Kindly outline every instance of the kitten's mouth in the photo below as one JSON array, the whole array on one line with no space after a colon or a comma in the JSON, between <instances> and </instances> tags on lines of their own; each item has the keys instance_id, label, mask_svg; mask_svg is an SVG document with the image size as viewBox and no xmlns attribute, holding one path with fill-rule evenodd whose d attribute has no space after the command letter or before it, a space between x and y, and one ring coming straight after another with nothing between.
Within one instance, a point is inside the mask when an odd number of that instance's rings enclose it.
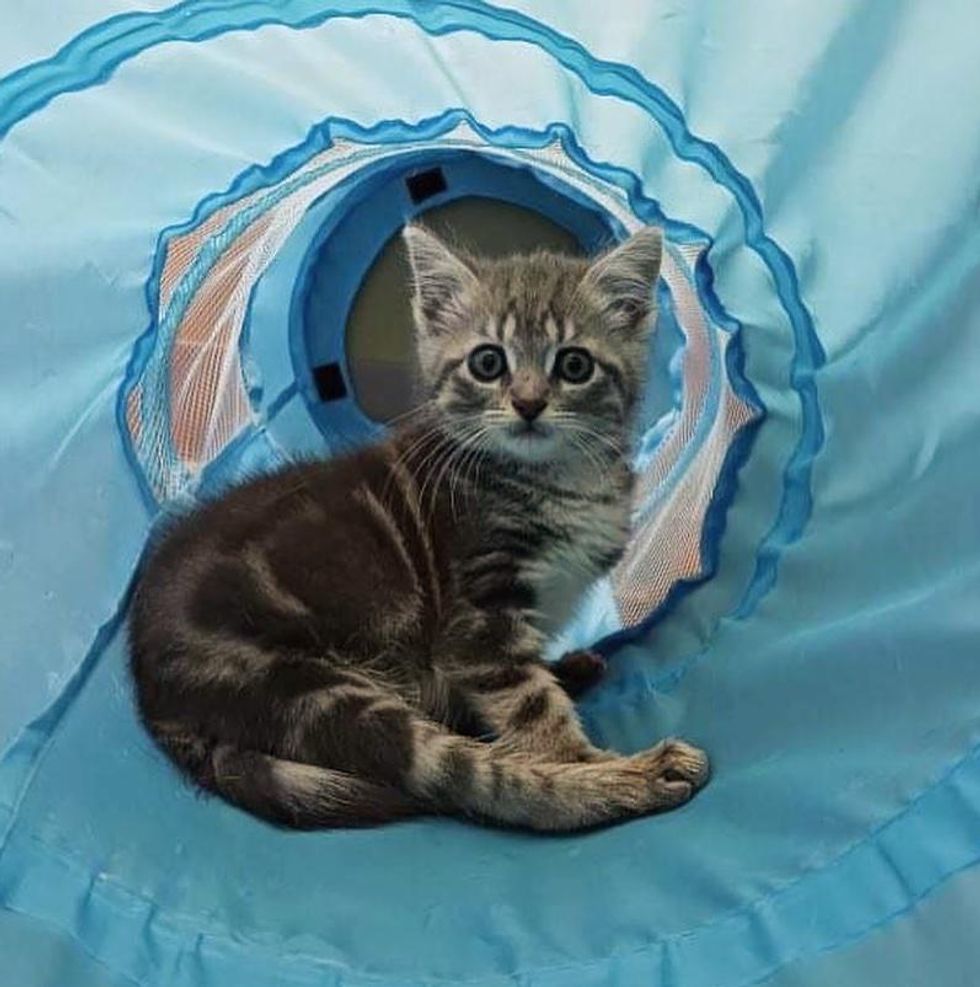
<instances>
[{"instance_id":1,"label":"kitten's mouth","mask_svg":"<svg viewBox=\"0 0 980 987\"><path fill-rule=\"evenodd\" d=\"M553 429L533 423L522 422L512 425L507 432L508 438L519 445L525 447L545 444L554 437Z\"/></svg>"},{"instance_id":2,"label":"kitten's mouth","mask_svg":"<svg viewBox=\"0 0 980 987\"><path fill-rule=\"evenodd\" d=\"M509 426L508 433L512 437L530 440L538 440L550 437L553 433L553 428L545 424L539 422L527 421L518 421Z\"/></svg>"},{"instance_id":3,"label":"kitten's mouth","mask_svg":"<svg viewBox=\"0 0 980 987\"><path fill-rule=\"evenodd\" d=\"M553 426L539 422L520 421L512 423L504 429L501 437L509 453L521 459L537 460L550 458L554 451L554 446L557 433Z\"/></svg>"}]
</instances>

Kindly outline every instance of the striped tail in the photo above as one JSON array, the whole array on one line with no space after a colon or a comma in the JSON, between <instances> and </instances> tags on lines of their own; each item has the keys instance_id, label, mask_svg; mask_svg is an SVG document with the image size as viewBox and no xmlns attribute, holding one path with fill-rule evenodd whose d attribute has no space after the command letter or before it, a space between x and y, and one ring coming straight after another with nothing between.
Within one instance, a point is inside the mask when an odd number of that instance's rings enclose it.
<instances>
[{"instance_id":1,"label":"striped tail","mask_svg":"<svg viewBox=\"0 0 980 987\"><path fill-rule=\"evenodd\" d=\"M230 803L275 825L302 830L326 828L367 827L423 814L426 810L422 804L397 788L369 781L348 773L285 759L223 743L213 744L193 735L153 730L157 740L179 767L201 788L218 795Z\"/></svg>"}]
</instances>

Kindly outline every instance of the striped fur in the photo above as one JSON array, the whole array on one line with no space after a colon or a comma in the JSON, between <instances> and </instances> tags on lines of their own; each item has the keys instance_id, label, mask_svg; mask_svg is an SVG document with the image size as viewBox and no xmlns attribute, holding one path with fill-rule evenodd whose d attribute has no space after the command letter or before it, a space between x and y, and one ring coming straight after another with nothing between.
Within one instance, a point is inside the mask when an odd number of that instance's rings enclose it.
<instances>
[{"instance_id":1,"label":"striped fur","mask_svg":"<svg viewBox=\"0 0 980 987\"><path fill-rule=\"evenodd\" d=\"M141 575L130 620L132 664L142 718L160 746L196 784L269 821L298 828L367 825L418 814L440 813L544 831L581 829L682 804L707 780L707 760L701 751L675 740L628 758L594 748L582 731L570 697L602 675L601 661L582 652L549 669L540 658L547 638L566 620L587 588L617 560L627 538L631 480L624 453L632 409L638 395L660 249L658 235L648 230L594 263L542 254L493 262L456 256L424 229L406 232L415 278L415 310L427 402L384 443L332 461L296 465L239 487L176 522L156 546ZM469 355L482 344L501 348L507 369L491 382L475 376ZM588 381L569 381L558 370L568 345L585 350L595 363Z\"/></svg>"}]
</instances>

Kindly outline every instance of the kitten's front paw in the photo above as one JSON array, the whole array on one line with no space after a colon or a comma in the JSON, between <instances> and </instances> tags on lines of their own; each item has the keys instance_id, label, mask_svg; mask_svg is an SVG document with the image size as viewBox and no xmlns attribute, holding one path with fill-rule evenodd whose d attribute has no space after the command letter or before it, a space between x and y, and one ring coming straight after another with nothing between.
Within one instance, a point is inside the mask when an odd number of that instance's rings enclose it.
<instances>
[{"instance_id":1,"label":"kitten's front paw","mask_svg":"<svg viewBox=\"0 0 980 987\"><path fill-rule=\"evenodd\" d=\"M651 783L651 810L662 811L679 806L690 800L708 782L710 775L709 759L703 751L677 739L667 739L652 748L633 757L634 762L642 765Z\"/></svg>"},{"instance_id":2,"label":"kitten's front paw","mask_svg":"<svg viewBox=\"0 0 980 987\"><path fill-rule=\"evenodd\" d=\"M605 659L596 652L583 649L567 652L558 661L551 665L551 670L562 687L570 697L576 698L599 682L605 674L607 666Z\"/></svg>"}]
</instances>

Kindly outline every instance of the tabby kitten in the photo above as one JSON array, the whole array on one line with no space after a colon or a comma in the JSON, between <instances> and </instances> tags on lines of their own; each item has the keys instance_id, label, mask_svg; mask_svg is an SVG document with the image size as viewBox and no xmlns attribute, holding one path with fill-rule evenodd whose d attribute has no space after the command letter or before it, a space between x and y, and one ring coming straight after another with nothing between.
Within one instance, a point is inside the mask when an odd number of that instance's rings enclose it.
<instances>
[{"instance_id":1,"label":"tabby kitten","mask_svg":"<svg viewBox=\"0 0 980 987\"><path fill-rule=\"evenodd\" d=\"M706 755L672 739L631 757L592 747L568 698L601 674L601 660L586 651L549 668L541 659L547 637L564 623L587 588L617 561L628 534L632 479L626 456L631 414L639 397L661 249L659 232L647 228L594 262L544 253L493 260L457 255L421 226L409 226L404 233L412 266L419 361L428 401L384 442L332 461L298 464L242 485L176 522L149 557L137 587L130 623L132 660L140 710L150 734L196 784L269 821L298 828L366 825L418 814L450 814L541 831L573 831L685 803L707 781Z\"/></svg>"}]
</instances>

